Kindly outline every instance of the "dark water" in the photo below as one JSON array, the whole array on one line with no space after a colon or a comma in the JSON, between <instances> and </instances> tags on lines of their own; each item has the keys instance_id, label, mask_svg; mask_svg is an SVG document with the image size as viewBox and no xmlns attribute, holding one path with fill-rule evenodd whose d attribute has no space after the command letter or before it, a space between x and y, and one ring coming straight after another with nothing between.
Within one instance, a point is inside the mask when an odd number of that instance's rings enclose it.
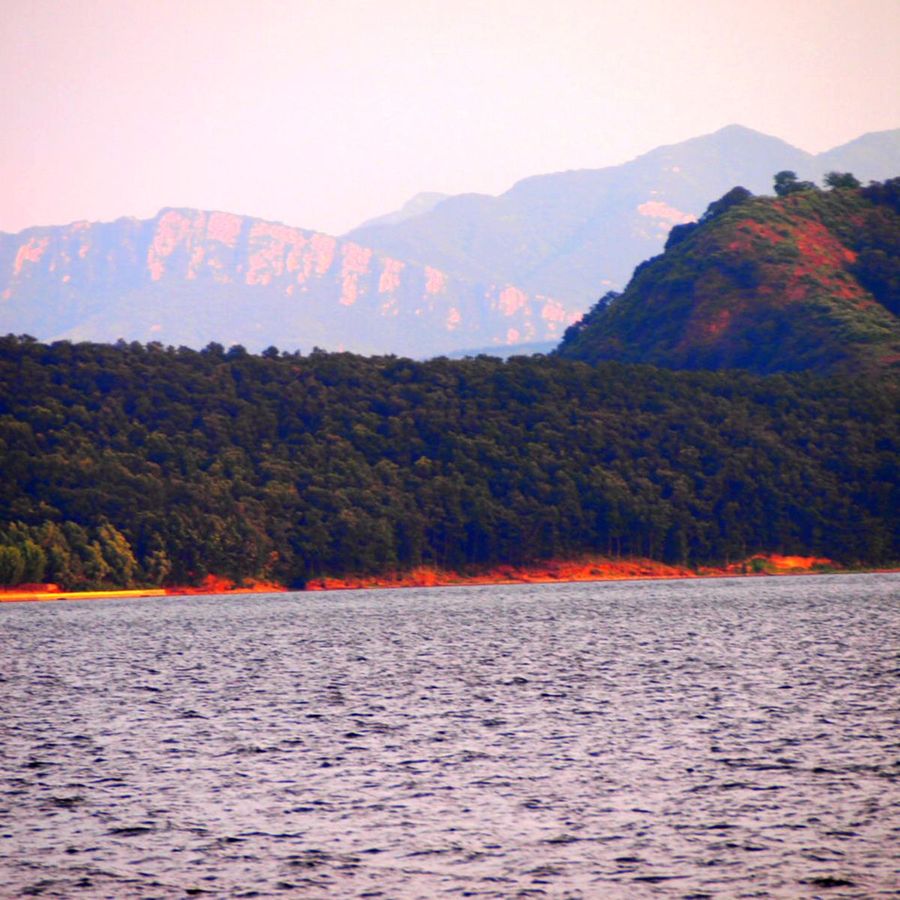
<instances>
[{"instance_id":1,"label":"dark water","mask_svg":"<svg viewBox=\"0 0 900 900\"><path fill-rule=\"evenodd\" d=\"M504 587L7 605L0 606L0 895L5 896L115 897L260 896L361 897L898 897L900 830L898 718L900 575Z\"/></svg>"}]
</instances>

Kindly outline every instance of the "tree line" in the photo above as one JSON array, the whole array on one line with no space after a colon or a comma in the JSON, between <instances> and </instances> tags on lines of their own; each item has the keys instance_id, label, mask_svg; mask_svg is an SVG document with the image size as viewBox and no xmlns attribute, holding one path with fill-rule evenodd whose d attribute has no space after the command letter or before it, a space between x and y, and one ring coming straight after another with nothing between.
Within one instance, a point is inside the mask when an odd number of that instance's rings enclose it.
<instances>
[{"instance_id":1,"label":"tree line","mask_svg":"<svg viewBox=\"0 0 900 900\"><path fill-rule=\"evenodd\" d=\"M197 582L210 572L234 579L269 578L299 587L312 576L376 573L425 565L462 569L592 553L643 556L674 563L703 564L738 560L758 552L823 555L848 563L884 564L898 555L897 383L798 374L763 377L741 372L674 372L647 366L610 363L592 366L551 356L424 361L315 351L307 356L270 349L258 356L212 344L203 351L123 342L113 346L0 338L0 584L50 580L68 589Z\"/></svg>"}]
</instances>

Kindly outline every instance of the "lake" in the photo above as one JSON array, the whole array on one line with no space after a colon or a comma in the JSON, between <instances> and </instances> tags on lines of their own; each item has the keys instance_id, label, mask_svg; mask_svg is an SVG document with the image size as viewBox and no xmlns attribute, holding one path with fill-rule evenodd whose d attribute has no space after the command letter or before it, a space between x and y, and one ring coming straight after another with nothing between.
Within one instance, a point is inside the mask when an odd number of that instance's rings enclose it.
<instances>
[{"instance_id":1,"label":"lake","mask_svg":"<svg viewBox=\"0 0 900 900\"><path fill-rule=\"evenodd\" d=\"M473 587L0 605L0 896L159 898L195 896L426 897L895 897L900 877L899 575L863 575Z\"/></svg>"}]
</instances>

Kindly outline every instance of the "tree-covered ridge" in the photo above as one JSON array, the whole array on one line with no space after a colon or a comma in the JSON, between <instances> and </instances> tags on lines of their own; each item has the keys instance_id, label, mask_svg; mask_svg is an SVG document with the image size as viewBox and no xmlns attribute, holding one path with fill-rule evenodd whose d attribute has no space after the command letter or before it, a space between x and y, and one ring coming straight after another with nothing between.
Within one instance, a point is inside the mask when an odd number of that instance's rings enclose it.
<instances>
[{"instance_id":1,"label":"tree-covered ridge","mask_svg":"<svg viewBox=\"0 0 900 900\"><path fill-rule=\"evenodd\" d=\"M825 192L785 171L776 176L777 197L755 197L737 187L711 206L699 223L675 226L663 254L639 266L624 293L612 303L602 302L567 333L558 353L565 357L590 361L612 359L690 369L744 368L763 373L781 371L878 372L900 368L900 178L858 189L849 173L830 173L826 180L834 189Z\"/></svg>"},{"instance_id":2,"label":"tree-covered ridge","mask_svg":"<svg viewBox=\"0 0 900 900\"><path fill-rule=\"evenodd\" d=\"M756 552L809 553L848 562L878 563L898 558L897 386L797 375L763 378L745 373L680 373L614 362L595 367L558 358L435 360L423 364L395 357L366 358L345 354L281 354L274 348L259 357L210 345L205 352L140 345L43 344L10 337L0 341L0 463L2 467L0 581L44 579L75 587L195 582L211 571L235 579L256 577L298 584L314 576L377 572L428 564L456 569L600 552L695 563L742 559Z\"/></svg>"}]
</instances>

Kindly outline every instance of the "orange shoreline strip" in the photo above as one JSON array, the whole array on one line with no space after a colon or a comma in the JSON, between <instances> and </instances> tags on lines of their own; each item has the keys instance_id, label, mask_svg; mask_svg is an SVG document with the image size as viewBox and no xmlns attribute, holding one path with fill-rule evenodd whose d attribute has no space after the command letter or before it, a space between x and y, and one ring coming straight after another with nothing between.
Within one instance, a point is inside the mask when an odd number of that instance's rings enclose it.
<instances>
[{"instance_id":1,"label":"orange shoreline strip","mask_svg":"<svg viewBox=\"0 0 900 900\"><path fill-rule=\"evenodd\" d=\"M645 559L615 560L599 558L576 561L549 561L539 565L521 566L502 565L486 572L468 575L453 571L421 567L409 572L378 576L311 579L305 587L308 591L392 589L396 588L565 583L636 580L673 580L720 577L763 577L776 575L827 574L823 569L841 569L839 565L825 558L760 555L740 562L720 567L704 567L694 570ZM227 594L274 593L289 592L289 588L272 582L256 581L240 586L225 578L209 574L200 585L120 590L62 591L55 585L24 585L17 589L0 589L0 602L83 600L192 595L205 596ZM897 568L873 571L897 572Z\"/></svg>"},{"instance_id":2,"label":"orange shoreline strip","mask_svg":"<svg viewBox=\"0 0 900 900\"><path fill-rule=\"evenodd\" d=\"M0 591L0 602L49 601L106 599L165 596L167 592L163 589L149 589L106 590L88 591L27 591L5 590Z\"/></svg>"},{"instance_id":3,"label":"orange shoreline strip","mask_svg":"<svg viewBox=\"0 0 900 900\"><path fill-rule=\"evenodd\" d=\"M528 566L499 565L487 572L466 575L450 570L441 570L424 567L405 573L396 573L380 576L349 576L342 578L325 577L309 580L305 589L315 591L328 590L534 583L563 583L620 580L679 579L752 575L809 574L826 568L837 569L842 568L830 559L815 557L788 557L776 555L761 555L733 564L716 567L702 567L696 570L640 558L617 560L602 558L587 558L577 561L549 561ZM761 571L753 571L755 565Z\"/></svg>"}]
</instances>

